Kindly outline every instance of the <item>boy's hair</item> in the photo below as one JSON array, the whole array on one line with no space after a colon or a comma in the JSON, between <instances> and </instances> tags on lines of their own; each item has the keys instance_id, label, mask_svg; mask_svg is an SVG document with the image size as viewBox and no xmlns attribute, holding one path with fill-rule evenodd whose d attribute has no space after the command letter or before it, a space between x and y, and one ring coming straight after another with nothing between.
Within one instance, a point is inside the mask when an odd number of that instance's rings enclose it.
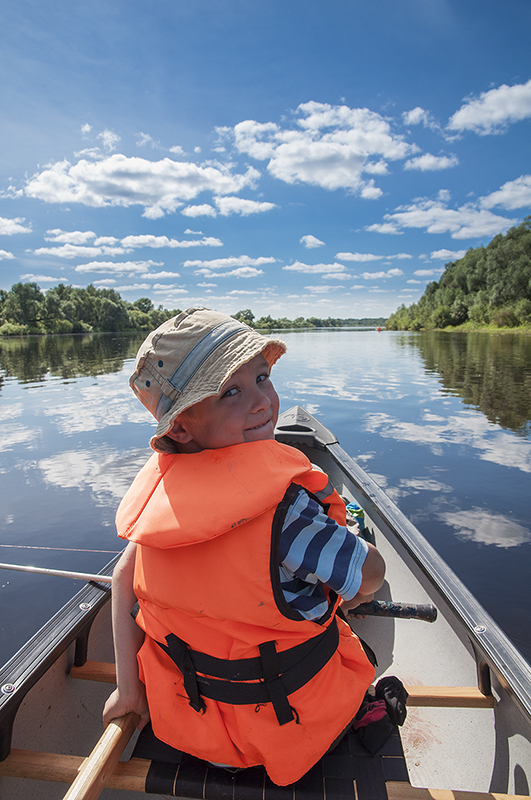
<instances>
[{"instance_id":1,"label":"boy's hair","mask_svg":"<svg viewBox=\"0 0 531 800\"><path fill-rule=\"evenodd\" d=\"M279 340L260 335L248 326L227 315L205 308L190 308L162 324L145 339L137 354L134 371L128 382L139 399L158 421L156 432L149 443L152 449L162 452L175 449L169 446L165 436L171 429L176 418L184 411L207 397L218 394L225 381L239 368L261 352L271 367L286 350L286 345Z\"/></svg>"}]
</instances>

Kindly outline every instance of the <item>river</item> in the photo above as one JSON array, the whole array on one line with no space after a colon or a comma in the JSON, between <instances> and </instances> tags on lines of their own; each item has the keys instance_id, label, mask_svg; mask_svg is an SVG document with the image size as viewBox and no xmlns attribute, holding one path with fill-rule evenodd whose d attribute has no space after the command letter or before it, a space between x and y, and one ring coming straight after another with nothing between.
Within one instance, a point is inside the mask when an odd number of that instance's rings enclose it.
<instances>
[{"instance_id":1,"label":"river","mask_svg":"<svg viewBox=\"0 0 531 800\"><path fill-rule=\"evenodd\" d=\"M517 335L381 332L373 330L324 329L280 334L289 350L274 368L273 377L284 410L299 403L334 431L343 447L364 467L410 518L531 662L531 596L528 577L531 563L531 338ZM96 573L120 547L114 531L114 515L121 496L150 452L146 446L154 424L128 387L127 379L143 334L97 334L6 339L0 341L0 561ZM4 663L82 585L75 580L0 570L0 663Z\"/></svg>"}]
</instances>

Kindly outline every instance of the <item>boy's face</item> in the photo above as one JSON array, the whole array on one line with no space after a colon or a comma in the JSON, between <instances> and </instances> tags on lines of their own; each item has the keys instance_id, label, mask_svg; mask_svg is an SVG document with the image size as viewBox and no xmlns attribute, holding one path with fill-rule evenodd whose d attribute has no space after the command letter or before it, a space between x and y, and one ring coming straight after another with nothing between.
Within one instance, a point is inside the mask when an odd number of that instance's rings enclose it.
<instances>
[{"instance_id":1,"label":"boy's face","mask_svg":"<svg viewBox=\"0 0 531 800\"><path fill-rule=\"evenodd\" d=\"M264 356L259 354L234 372L230 378L224 383L219 394L207 398L192 407L192 412L190 416L185 413L178 418L170 435L178 441L182 452L199 452L205 449L216 449L246 442L273 439L279 410L279 399L270 379L270 367Z\"/></svg>"}]
</instances>

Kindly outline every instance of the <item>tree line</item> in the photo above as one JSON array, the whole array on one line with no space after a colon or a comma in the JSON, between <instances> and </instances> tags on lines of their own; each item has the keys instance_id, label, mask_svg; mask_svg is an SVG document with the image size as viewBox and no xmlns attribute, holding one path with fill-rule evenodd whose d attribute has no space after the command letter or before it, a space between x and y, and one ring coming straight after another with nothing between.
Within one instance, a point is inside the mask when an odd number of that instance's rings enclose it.
<instances>
[{"instance_id":1,"label":"tree line","mask_svg":"<svg viewBox=\"0 0 531 800\"><path fill-rule=\"evenodd\" d=\"M419 302L408 307L403 305L388 318L386 325L386 330L414 330L443 328L466 324L470 327L487 325L512 328L519 326L528 326L531 322L531 216L527 216L519 226L511 228L505 235L499 234L485 247L469 249L464 257L445 265L445 271L438 282L434 281L428 284Z\"/></svg>"},{"instance_id":2,"label":"tree line","mask_svg":"<svg viewBox=\"0 0 531 800\"><path fill-rule=\"evenodd\" d=\"M73 287L62 283L44 293L38 285L30 282L14 284L9 291L0 290L0 336L59 333L64 334L98 332L110 332L132 330L151 331L173 316L180 313L180 309L166 309L161 305L155 307L151 300L145 297L132 302L125 301L116 290L107 288L99 289L90 284L87 288ZM257 320L251 309L243 309L232 316L256 328L263 329L356 326L383 326L386 318L356 320L352 319L318 318L274 319L270 316L263 316Z\"/></svg>"},{"instance_id":3,"label":"tree line","mask_svg":"<svg viewBox=\"0 0 531 800\"><path fill-rule=\"evenodd\" d=\"M318 328L347 327L371 327L384 326L386 322L386 317L357 319L351 318L319 318L315 317L305 318L301 316L292 320L285 317L279 318L273 318L269 315L256 319L254 313L249 309L244 309L231 316L240 321L245 323L254 328L262 330L285 329Z\"/></svg>"},{"instance_id":4,"label":"tree line","mask_svg":"<svg viewBox=\"0 0 531 800\"><path fill-rule=\"evenodd\" d=\"M17 283L8 291L0 290L0 335L22 335L27 334L109 332L128 330L153 330L180 310L167 310L160 306L156 308L149 298L141 298L132 303L122 299L118 292L109 288L98 289L91 285L84 289L62 284L43 292L36 283Z\"/></svg>"}]
</instances>

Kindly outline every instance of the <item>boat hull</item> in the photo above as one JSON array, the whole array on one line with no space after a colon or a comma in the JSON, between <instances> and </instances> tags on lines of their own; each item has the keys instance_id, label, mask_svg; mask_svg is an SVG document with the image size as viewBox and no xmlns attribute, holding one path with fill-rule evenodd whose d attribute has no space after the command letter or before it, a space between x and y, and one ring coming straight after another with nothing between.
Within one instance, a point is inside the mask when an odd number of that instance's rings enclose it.
<instances>
[{"instance_id":1,"label":"boat hull","mask_svg":"<svg viewBox=\"0 0 531 800\"><path fill-rule=\"evenodd\" d=\"M325 470L342 496L364 508L367 531L387 562L386 580L377 599L436 605L438 612L436 622L375 617L351 620L352 627L374 650L378 658L377 675L396 674L409 689L408 715L401 732L411 785L440 790L529 795L531 783L531 718L530 709L531 669L491 619L408 520L362 469L341 449L334 436L299 406L282 415L277 426L277 438L304 451L313 463ZM89 754L102 732L101 711L112 686L104 682L73 679L71 669L85 660L83 623L88 597L98 606L89 634L88 659L100 662L113 662L109 591L98 585L80 592L70 604L72 618L66 625L60 612L56 628L58 640L52 665L31 684L31 661L37 668L41 652L34 641L28 643L23 661L15 659L2 670L2 685L14 684L16 703L7 695L0 695L0 714L5 752L11 711L15 710L11 744L14 749L62 754L66 760L58 782L36 759L33 774L36 782L3 776L0 762L0 796L14 800L54 800L65 795L66 766L73 777L80 756ZM125 793L106 788L100 796L105 800L123 798ZM130 788L126 797L142 796ZM133 749L130 743L125 758ZM112 562L104 572L112 571Z\"/></svg>"}]
</instances>

